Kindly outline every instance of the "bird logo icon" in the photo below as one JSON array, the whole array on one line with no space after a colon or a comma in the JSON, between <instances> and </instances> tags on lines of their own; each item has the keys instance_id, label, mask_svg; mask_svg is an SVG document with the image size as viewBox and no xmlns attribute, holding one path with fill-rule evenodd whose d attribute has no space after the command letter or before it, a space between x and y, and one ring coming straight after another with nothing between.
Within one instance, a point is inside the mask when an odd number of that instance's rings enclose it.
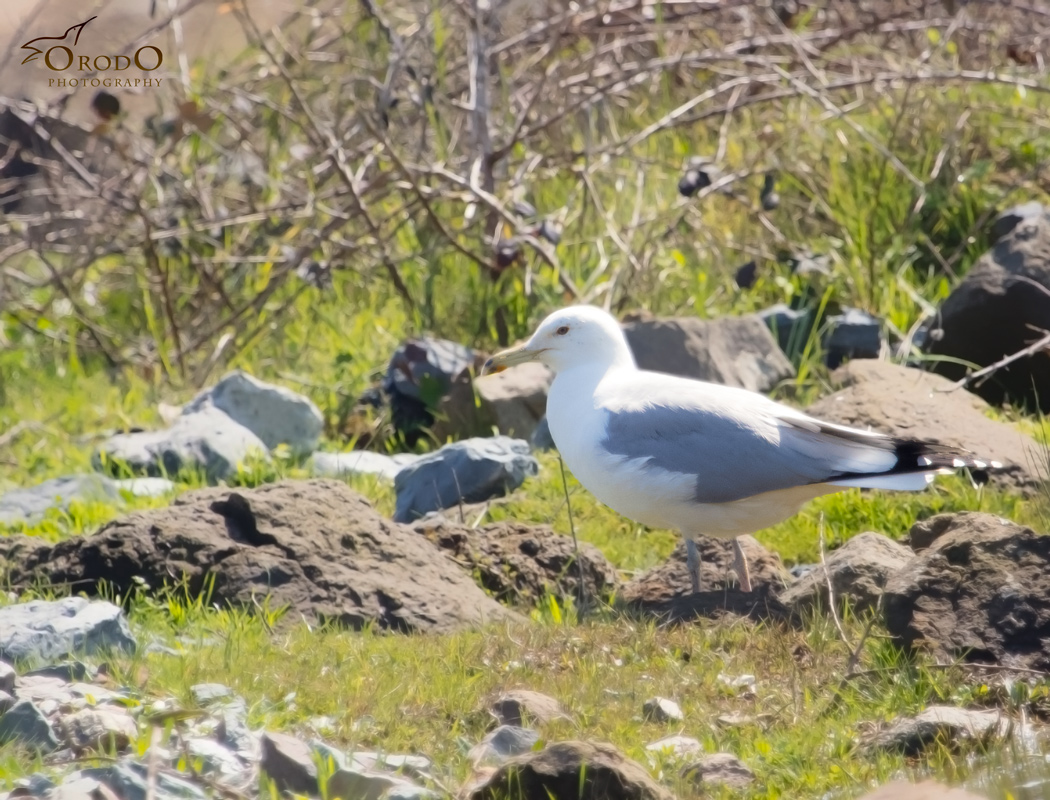
<instances>
[{"instance_id":1,"label":"bird logo icon","mask_svg":"<svg viewBox=\"0 0 1050 800\"><path fill-rule=\"evenodd\" d=\"M21 63L24 65L34 60L44 52L44 45L37 43L60 42L64 42L75 32L71 45L74 46L78 43L79 37L86 25L98 17L96 15L81 23L68 28L62 36L45 36L36 38L23 44L20 48L32 51L24 59Z\"/></svg>"}]
</instances>

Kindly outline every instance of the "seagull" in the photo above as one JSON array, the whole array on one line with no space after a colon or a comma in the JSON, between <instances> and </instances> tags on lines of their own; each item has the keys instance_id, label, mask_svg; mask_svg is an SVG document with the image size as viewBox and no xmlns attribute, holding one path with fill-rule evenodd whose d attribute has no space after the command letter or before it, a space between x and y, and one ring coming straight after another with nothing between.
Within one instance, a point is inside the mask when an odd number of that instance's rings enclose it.
<instances>
[{"instance_id":1,"label":"seagull","mask_svg":"<svg viewBox=\"0 0 1050 800\"><path fill-rule=\"evenodd\" d=\"M540 362L556 373L547 399L547 418L552 438L570 471L597 499L620 514L650 527L675 529L685 537L692 591L700 591L699 558L694 539L701 535L733 539L736 571L741 590L751 592L750 573L737 537L767 528L797 513L808 500L853 487L911 491L924 489L938 475L964 468L1001 468L1001 463L978 458L966 451L935 443L899 438L822 421L749 390L638 369L620 324L607 311L582 304L552 312L524 344L498 353L486 361L483 374L527 362Z\"/></svg>"}]
</instances>

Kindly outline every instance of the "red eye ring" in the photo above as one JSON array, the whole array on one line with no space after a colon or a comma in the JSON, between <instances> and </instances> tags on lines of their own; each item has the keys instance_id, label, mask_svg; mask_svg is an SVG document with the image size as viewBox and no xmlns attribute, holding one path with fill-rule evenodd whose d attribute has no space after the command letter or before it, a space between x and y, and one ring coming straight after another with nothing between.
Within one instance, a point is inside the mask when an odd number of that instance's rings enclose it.
<instances>
[{"instance_id":1,"label":"red eye ring","mask_svg":"<svg viewBox=\"0 0 1050 800\"><path fill-rule=\"evenodd\" d=\"M569 331L569 326L560 326L556 331L556 335L566 335Z\"/></svg>"}]
</instances>

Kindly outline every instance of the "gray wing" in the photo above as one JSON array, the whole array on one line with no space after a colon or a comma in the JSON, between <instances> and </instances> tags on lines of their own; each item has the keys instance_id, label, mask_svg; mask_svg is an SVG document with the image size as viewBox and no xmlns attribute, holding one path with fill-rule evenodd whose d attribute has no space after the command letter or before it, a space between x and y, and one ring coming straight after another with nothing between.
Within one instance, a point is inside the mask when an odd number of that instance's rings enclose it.
<instances>
[{"instance_id":1,"label":"gray wing","mask_svg":"<svg viewBox=\"0 0 1050 800\"><path fill-rule=\"evenodd\" d=\"M695 406L654 404L626 409L607 409L607 429L601 445L609 453L631 459L647 459L646 466L696 476L696 501L700 503L726 503L767 492L824 482L850 475L885 474L897 465L896 445L893 439L820 422L783 407L784 417L778 413L779 406L771 401L734 408L719 402Z\"/></svg>"}]
</instances>

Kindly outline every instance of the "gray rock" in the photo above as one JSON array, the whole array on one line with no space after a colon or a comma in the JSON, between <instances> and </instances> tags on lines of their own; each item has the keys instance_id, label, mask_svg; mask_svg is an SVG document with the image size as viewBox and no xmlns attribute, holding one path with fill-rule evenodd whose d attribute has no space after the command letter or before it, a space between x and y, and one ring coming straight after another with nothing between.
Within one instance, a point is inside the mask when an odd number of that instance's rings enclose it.
<instances>
[{"instance_id":1,"label":"gray rock","mask_svg":"<svg viewBox=\"0 0 1050 800\"><path fill-rule=\"evenodd\" d=\"M58 736L45 716L35 704L28 700L22 699L15 703L0 719L0 743L16 742L28 748L48 752L55 750L60 746Z\"/></svg>"},{"instance_id":2,"label":"gray rock","mask_svg":"<svg viewBox=\"0 0 1050 800\"><path fill-rule=\"evenodd\" d=\"M34 772L28 776L15 781L15 785L19 788L27 790L31 796L38 797L44 797L51 791L56 788L55 782L48 776L40 772Z\"/></svg>"},{"instance_id":3,"label":"gray rock","mask_svg":"<svg viewBox=\"0 0 1050 800\"><path fill-rule=\"evenodd\" d=\"M200 737L194 737L186 740L185 745L187 751L192 758L200 761L200 770L203 774L214 775L226 782L236 781L242 779L251 771L248 763L224 745L214 740Z\"/></svg>"},{"instance_id":4,"label":"gray rock","mask_svg":"<svg viewBox=\"0 0 1050 800\"><path fill-rule=\"evenodd\" d=\"M645 750L656 755L662 755L677 759L681 759L703 753L703 745L693 737L681 735L673 735L646 745Z\"/></svg>"},{"instance_id":5,"label":"gray rock","mask_svg":"<svg viewBox=\"0 0 1050 800\"><path fill-rule=\"evenodd\" d=\"M119 490L128 492L135 497L148 497L152 498L161 497L175 491L177 487L174 482L164 478L154 477L140 477L138 478L122 479L113 481L114 486Z\"/></svg>"},{"instance_id":6,"label":"gray rock","mask_svg":"<svg viewBox=\"0 0 1050 800\"><path fill-rule=\"evenodd\" d=\"M249 729L246 722L244 709L223 709L216 714L218 721L215 732L217 741L230 749L246 760L252 762L258 760L260 751L259 737Z\"/></svg>"},{"instance_id":7,"label":"gray rock","mask_svg":"<svg viewBox=\"0 0 1050 800\"><path fill-rule=\"evenodd\" d=\"M193 800L207 800L207 796L201 788L190 782L162 770L157 771L151 793L148 778L148 765L136 761L128 760L105 766L83 769L70 775L66 780L94 779L107 786L122 800Z\"/></svg>"},{"instance_id":8,"label":"gray rock","mask_svg":"<svg viewBox=\"0 0 1050 800\"><path fill-rule=\"evenodd\" d=\"M930 528L939 529L941 534L890 578L884 590L883 608L886 627L899 646L937 652L942 658L1023 667L1043 671L1050 669L1050 538L1001 518L984 513L964 512L929 521Z\"/></svg>"},{"instance_id":9,"label":"gray rock","mask_svg":"<svg viewBox=\"0 0 1050 800\"><path fill-rule=\"evenodd\" d=\"M378 772L346 768L342 768L333 773L328 779L327 788L328 798L344 800L379 800L390 790L401 784L409 783L387 774Z\"/></svg>"},{"instance_id":10,"label":"gray rock","mask_svg":"<svg viewBox=\"0 0 1050 800\"><path fill-rule=\"evenodd\" d=\"M0 661L0 691L11 692L14 690L15 681L17 673L11 665L3 661Z\"/></svg>"},{"instance_id":11,"label":"gray rock","mask_svg":"<svg viewBox=\"0 0 1050 800\"><path fill-rule=\"evenodd\" d=\"M558 719L572 720L558 700L543 693L522 689L514 689L501 694L489 707L490 712L500 725L521 726L531 722L545 724Z\"/></svg>"},{"instance_id":12,"label":"gray rock","mask_svg":"<svg viewBox=\"0 0 1050 800\"><path fill-rule=\"evenodd\" d=\"M928 338L927 353L949 357L930 362L929 368L953 381L961 379L968 371L967 363L983 368L1022 350L1040 336L1034 332L1050 329L1050 211L1018 221L1013 229L984 254L939 307L936 326ZM1014 361L985 380L971 385L968 389L995 406L1008 401L1015 405L1050 413L1050 361L1043 352Z\"/></svg>"},{"instance_id":13,"label":"gray rock","mask_svg":"<svg viewBox=\"0 0 1050 800\"><path fill-rule=\"evenodd\" d=\"M435 426L435 434L439 440L450 436L455 439L477 436L490 436L494 428L501 434L523 439L529 438L545 414L547 395L554 376L544 365L536 363L525 363L500 372L471 380L469 372L463 373L455 379L447 395L439 406L438 422Z\"/></svg>"},{"instance_id":14,"label":"gray rock","mask_svg":"<svg viewBox=\"0 0 1050 800\"><path fill-rule=\"evenodd\" d=\"M393 481L400 470L416 461L421 457L411 454L398 454L393 456L367 451L360 450L340 453L315 452L312 459L312 474L319 476L340 478L349 475L376 475Z\"/></svg>"},{"instance_id":15,"label":"gray rock","mask_svg":"<svg viewBox=\"0 0 1050 800\"><path fill-rule=\"evenodd\" d=\"M429 405L436 406L438 399L447 393L453 379L466 369L474 364L475 355L473 350L457 343L446 340L426 337L407 341L398 347L392 356L388 366L383 387L388 393L423 401Z\"/></svg>"},{"instance_id":16,"label":"gray rock","mask_svg":"<svg viewBox=\"0 0 1050 800\"><path fill-rule=\"evenodd\" d=\"M135 721L128 712L120 708L109 706L100 706L93 708L86 708L64 717L62 721L63 730L70 747L77 751L90 750L108 752L124 750L138 735L138 729Z\"/></svg>"},{"instance_id":17,"label":"gray rock","mask_svg":"<svg viewBox=\"0 0 1050 800\"><path fill-rule=\"evenodd\" d=\"M195 397L183 410L183 416L191 415L210 407L216 408L253 433L270 449L284 443L296 454L310 453L316 447L323 429L323 416L315 404L307 398L286 388L266 383L238 370L227 374L214 386Z\"/></svg>"},{"instance_id":18,"label":"gray rock","mask_svg":"<svg viewBox=\"0 0 1050 800\"><path fill-rule=\"evenodd\" d=\"M191 414L183 414L168 430L140 432L114 435L101 444L92 457L93 466L100 471L112 465L125 465L135 471L155 475L174 475L184 468L202 468L209 480L223 479L235 472L238 464L255 455L266 457L267 449L264 443L253 433L216 408L207 406Z\"/></svg>"},{"instance_id":19,"label":"gray rock","mask_svg":"<svg viewBox=\"0 0 1050 800\"><path fill-rule=\"evenodd\" d=\"M909 756L916 756L928 745L936 741L954 744L967 739L983 742L1006 738L1011 734L1012 726L1010 720L998 710L972 710L948 706L930 706L916 716L899 718L873 737L867 745L872 749L898 750Z\"/></svg>"},{"instance_id":20,"label":"gray rock","mask_svg":"<svg viewBox=\"0 0 1050 800\"><path fill-rule=\"evenodd\" d=\"M73 779L67 779L62 784L55 786L46 794L47 800L103 800L107 795L100 794L103 787L100 781L93 778L81 777ZM41 793L40 797L45 796Z\"/></svg>"},{"instance_id":21,"label":"gray rock","mask_svg":"<svg viewBox=\"0 0 1050 800\"><path fill-rule=\"evenodd\" d=\"M805 612L818 605L827 610L829 577L837 599L847 599L859 610L868 610L876 607L887 580L907 563L913 555L910 549L878 533L865 532L851 538L840 548L827 555L826 561L827 574L820 564L791 584L780 596L780 600L796 613Z\"/></svg>"},{"instance_id":22,"label":"gray rock","mask_svg":"<svg viewBox=\"0 0 1050 800\"><path fill-rule=\"evenodd\" d=\"M993 222L991 232L991 239L993 244L1009 234L1022 222L1036 219L1046 213L1048 209L1037 201L1032 201L1013 206L1001 212Z\"/></svg>"},{"instance_id":23,"label":"gray rock","mask_svg":"<svg viewBox=\"0 0 1050 800\"><path fill-rule=\"evenodd\" d=\"M0 689L0 715L2 715L14 705L16 701L12 695L6 691Z\"/></svg>"},{"instance_id":24,"label":"gray rock","mask_svg":"<svg viewBox=\"0 0 1050 800\"><path fill-rule=\"evenodd\" d=\"M880 356L882 349L882 326L880 320L867 312L853 308L846 308L843 313L828 318L829 329L824 339L825 361L829 368L836 369L843 361L851 359L874 359Z\"/></svg>"},{"instance_id":25,"label":"gray rock","mask_svg":"<svg viewBox=\"0 0 1050 800\"><path fill-rule=\"evenodd\" d=\"M35 486L10 491L0 495L0 525L14 525L39 521L51 508L67 510L72 502L106 501L113 502L121 498L113 481L101 475L71 475L48 480Z\"/></svg>"},{"instance_id":26,"label":"gray rock","mask_svg":"<svg viewBox=\"0 0 1050 800\"><path fill-rule=\"evenodd\" d=\"M486 762L500 764L514 757L530 751L539 740L539 734L531 729L517 726L501 725L490 732L476 745L470 751L468 756L473 764L478 765Z\"/></svg>"},{"instance_id":27,"label":"gray rock","mask_svg":"<svg viewBox=\"0 0 1050 800\"><path fill-rule=\"evenodd\" d=\"M815 317L811 308L794 309L785 304L780 303L758 311L757 315L770 328L782 350L787 354L801 353L809 338Z\"/></svg>"},{"instance_id":28,"label":"gray rock","mask_svg":"<svg viewBox=\"0 0 1050 800\"><path fill-rule=\"evenodd\" d=\"M739 758L729 753L715 753L704 757L682 769L682 774L690 778L699 786L723 785L733 789L744 789L755 780L754 774Z\"/></svg>"},{"instance_id":29,"label":"gray rock","mask_svg":"<svg viewBox=\"0 0 1050 800\"><path fill-rule=\"evenodd\" d=\"M977 795L958 787L952 787L930 780L926 780L916 783L900 780L883 785L872 792L864 794L859 800L988 800L985 795Z\"/></svg>"},{"instance_id":30,"label":"gray rock","mask_svg":"<svg viewBox=\"0 0 1050 800\"><path fill-rule=\"evenodd\" d=\"M692 318L658 319L626 323L623 328L639 368L764 392L769 391L782 381L794 375L794 368L783 353L763 320L756 315L708 320Z\"/></svg>"},{"instance_id":31,"label":"gray rock","mask_svg":"<svg viewBox=\"0 0 1050 800\"><path fill-rule=\"evenodd\" d=\"M550 432L549 424L545 415L538 421L537 425L529 439L530 445L534 451L548 451L556 449L556 445Z\"/></svg>"},{"instance_id":32,"label":"gray rock","mask_svg":"<svg viewBox=\"0 0 1050 800\"><path fill-rule=\"evenodd\" d=\"M316 795L319 789L317 769L310 746L292 736L280 733L264 732L261 737L261 753L260 768L274 783L278 790L310 795Z\"/></svg>"},{"instance_id":33,"label":"gray rock","mask_svg":"<svg viewBox=\"0 0 1050 800\"><path fill-rule=\"evenodd\" d=\"M403 772L417 776L424 777L428 775L433 765L430 759L424 756L404 754L392 754L370 751L354 751L351 755L352 764L355 768L369 770L385 770L397 772Z\"/></svg>"},{"instance_id":34,"label":"gray rock","mask_svg":"<svg viewBox=\"0 0 1050 800\"><path fill-rule=\"evenodd\" d=\"M413 521L429 512L453 507L461 502L468 503L479 502L504 495L520 486L526 478L538 474L538 462L531 456L527 442L499 436L487 439L475 438L447 445L401 470L395 479L397 498L394 519L400 522Z\"/></svg>"},{"instance_id":35,"label":"gray rock","mask_svg":"<svg viewBox=\"0 0 1050 800\"><path fill-rule=\"evenodd\" d=\"M661 697L656 697L646 701L643 705L643 718L647 721L662 723L684 721L684 715L680 707L675 701Z\"/></svg>"},{"instance_id":36,"label":"gray rock","mask_svg":"<svg viewBox=\"0 0 1050 800\"><path fill-rule=\"evenodd\" d=\"M77 660L72 660L57 664L53 664L21 673L23 678L40 677L53 678L66 682L93 680L97 675L97 669Z\"/></svg>"},{"instance_id":37,"label":"gray rock","mask_svg":"<svg viewBox=\"0 0 1050 800\"><path fill-rule=\"evenodd\" d=\"M672 800L671 793L657 783L641 765L625 756L611 745L584 741L564 741L550 744L541 750L530 752L509 761L463 793L466 800L493 800L511 797L570 800Z\"/></svg>"},{"instance_id":38,"label":"gray rock","mask_svg":"<svg viewBox=\"0 0 1050 800\"><path fill-rule=\"evenodd\" d=\"M234 691L225 685L220 683L201 683L193 685L190 689L191 695L195 703L200 706L207 706L215 703L219 701L228 701L237 697Z\"/></svg>"},{"instance_id":39,"label":"gray rock","mask_svg":"<svg viewBox=\"0 0 1050 800\"><path fill-rule=\"evenodd\" d=\"M388 790L383 797L383 800L429 800L441 796L434 791L408 782L400 782Z\"/></svg>"},{"instance_id":40,"label":"gray rock","mask_svg":"<svg viewBox=\"0 0 1050 800\"><path fill-rule=\"evenodd\" d=\"M81 597L70 597L56 601L35 600L0 608L0 658L18 661L27 660L54 661L76 654L92 655L112 649L134 652L136 644L123 611L119 607L104 601L90 601Z\"/></svg>"}]
</instances>

